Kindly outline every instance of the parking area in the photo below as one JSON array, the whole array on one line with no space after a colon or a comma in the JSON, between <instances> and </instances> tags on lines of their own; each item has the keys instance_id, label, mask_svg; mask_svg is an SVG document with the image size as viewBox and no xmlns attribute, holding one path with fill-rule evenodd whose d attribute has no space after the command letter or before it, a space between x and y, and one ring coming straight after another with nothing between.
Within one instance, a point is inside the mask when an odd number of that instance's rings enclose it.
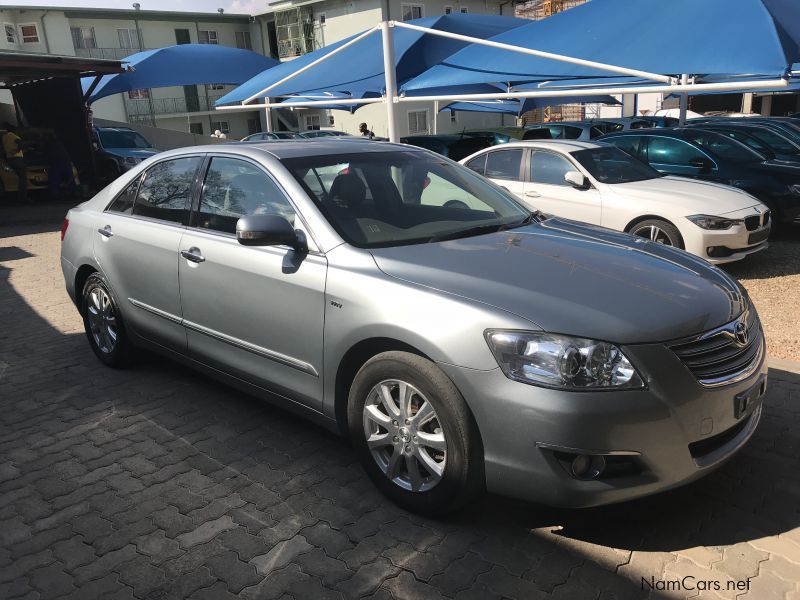
<instances>
[{"instance_id":1,"label":"parking area","mask_svg":"<svg viewBox=\"0 0 800 600\"><path fill-rule=\"evenodd\" d=\"M311 424L159 358L145 356L130 370L114 371L99 365L85 340L81 321L65 293L58 261L58 225L49 221L0 227L0 598L135 598L158 600L189 597L210 599L335 598L561 598L569 600L627 598L800 598L800 371L794 362L775 360L762 424L747 448L719 471L697 484L633 503L581 511L556 510L490 496L446 520L425 519L400 510L383 498L367 479L346 442ZM786 240L729 271L745 282L765 322L771 357L799 359L796 302L800 288L800 243Z\"/></svg>"}]
</instances>

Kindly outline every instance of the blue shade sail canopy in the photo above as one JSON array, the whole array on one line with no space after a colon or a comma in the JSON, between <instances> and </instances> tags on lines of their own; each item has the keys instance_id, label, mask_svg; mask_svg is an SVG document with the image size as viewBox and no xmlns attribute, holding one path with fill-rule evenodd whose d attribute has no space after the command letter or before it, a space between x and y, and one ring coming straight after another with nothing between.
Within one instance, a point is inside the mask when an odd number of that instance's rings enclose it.
<instances>
[{"instance_id":1,"label":"blue shade sail canopy","mask_svg":"<svg viewBox=\"0 0 800 600\"><path fill-rule=\"evenodd\" d=\"M495 36L492 41L664 75L721 75L754 74L781 77L800 56L800 1L792 0L672 0L667 4L662 0L593 0L585 4ZM473 44L458 52L402 86L403 90L481 83L512 84L570 77L593 78L614 76L610 71Z\"/></svg>"},{"instance_id":2,"label":"blue shade sail canopy","mask_svg":"<svg viewBox=\"0 0 800 600\"><path fill-rule=\"evenodd\" d=\"M556 106L564 104L583 103L621 104L613 96L605 95L595 95L564 98L551 98L541 97L518 100L463 101L451 103L442 108L440 112L445 110L471 112L480 112L514 114L518 116L528 111L551 106Z\"/></svg>"},{"instance_id":3,"label":"blue shade sail canopy","mask_svg":"<svg viewBox=\"0 0 800 600\"><path fill-rule=\"evenodd\" d=\"M281 101L278 105L291 107L294 104L305 102L318 102L326 100L340 100L352 98L349 94L337 93L335 92L324 91L320 92L314 92L301 96L291 96ZM357 110L365 105L364 103L359 103L355 97L352 104L320 104L313 107L314 109L325 110L339 110L346 111L352 114ZM370 98L381 97L377 94L371 94L367 93L357 98ZM309 107L299 107L303 109Z\"/></svg>"},{"instance_id":4,"label":"blue shade sail canopy","mask_svg":"<svg viewBox=\"0 0 800 600\"><path fill-rule=\"evenodd\" d=\"M262 72L279 64L276 60L248 50L209 44L182 44L138 52L121 60L128 70L122 73L104 76L94 90L88 101L92 103L104 97L133 90L173 86L215 84L239 84ZM86 77L80 80L85 94L93 83L94 78Z\"/></svg>"},{"instance_id":5,"label":"blue shade sail canopy","mask_svg":"<svg viewBox=\"0 0 800 600\"><path fill-rule=\"evenodd\" d=\"M370 93L381 95L385 84L381 32L376 31L322 63L270 90L268 96L306 95L313 92L326 91L349 94L356 99ZM394 36L397 80L399 84L442 62L449 56L468 45L468 43L401 28L394 28ZM509 17L460 13L412 20L412 24L474 37L487 38L524 25L530 21ZM216 106L236 104L260 92L303 67L330 53L353 39L356 35L297 58L256 76L217 101Z\"/></svg>"}]
</instances>

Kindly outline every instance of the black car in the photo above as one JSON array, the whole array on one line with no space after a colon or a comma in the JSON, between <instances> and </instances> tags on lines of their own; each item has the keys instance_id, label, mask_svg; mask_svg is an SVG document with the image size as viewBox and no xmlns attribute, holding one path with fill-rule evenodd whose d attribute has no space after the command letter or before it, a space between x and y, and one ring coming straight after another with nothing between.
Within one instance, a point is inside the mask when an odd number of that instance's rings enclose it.
<instances>
[{"instance_id":1,"label":"black car","mask_svg":"<svg viewBox=\"0 0 800 600\"><path fill-rule=\"evenodd\" d=\"M693 126L699 124L703 125L708 124L721 125L719 124L752 125L756 125L767 128L789 138L795 142L800 143L800 120L783 117L766 117L757 116L748 118L722 117L706 117L687 120L687 125Z\"/></svg>"},{"instance_id":2,"label":"black car","mask_svg":"<svg viewBox=\"0 0 800 600\"><path fill-rule=\"evenodd\" d=\"M743 189L757 198L772 210L774 225L793 222L800 217L800 165L768 159L745 145L720 133L696 127L684 127L620 132L603 136L600 140L614 145L649 164L662 173L702 179L730 185Z\"/></svg>"},{"instance_id":3,"label":"black car","mask_svg":"<svg viewBox=\"0 0 800 600\"><path fill-rule=\"evenodd\" d=\"M495 145L495 139L493 135L487 133L486 135L468 135L454 134L446 135L414 135L401 138L401 143L409 144L427 149L447 157L453 160L458 161L480 150Z\"/></svg>"},{"instance_id":4,"label":"black car","mask_svg":"<svg viewBox=\"0 0 800 600\"><path fill-rule=\"evenodd\" d=\"M759 123L751 123L747 122L741 123L703 123L690 126L717 132L728 136L744 144L768 158L800 163L800 141L797 142L766 125Z\"/></svg>"}]
</instances>

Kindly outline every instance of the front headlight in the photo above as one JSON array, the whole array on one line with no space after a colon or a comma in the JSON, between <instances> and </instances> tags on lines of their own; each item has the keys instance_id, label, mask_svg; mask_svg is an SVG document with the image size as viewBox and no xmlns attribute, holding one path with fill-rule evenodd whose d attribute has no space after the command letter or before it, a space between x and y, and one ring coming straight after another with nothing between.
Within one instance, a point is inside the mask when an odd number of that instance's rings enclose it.
<instances>
[{"instance_id":1,"label":"front headlight","mask_svg":"<svg viewBox=\"0 0 800 600\"><path fill-rule=\"evenodd\" d=\"M721 217L702 214L685 217L689 220L703 229L710 230L724 230L729 229L735 225L743 224L743 219L729 219Z\"/></svg>"},{"instance_id":2,"label":"front headlight","mask_svg":"<svg viewBox=\"0 0 800 600\"><path fill-rule=\"evenodd\" d=\"M619 348L611 343L542 332L490 330L485 333L487 341L499 365L508 378L525 383L569 390L621 388L643 388L643 381L628 359Z\"/></svg>"}]
</instances>

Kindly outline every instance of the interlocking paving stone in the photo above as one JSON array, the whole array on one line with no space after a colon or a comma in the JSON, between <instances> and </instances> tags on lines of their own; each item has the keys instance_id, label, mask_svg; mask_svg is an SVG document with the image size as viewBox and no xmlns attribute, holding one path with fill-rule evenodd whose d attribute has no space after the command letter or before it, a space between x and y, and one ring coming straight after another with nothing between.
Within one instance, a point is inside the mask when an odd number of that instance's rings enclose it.
<instances>
[{"instance_id":1,"label":"interlocking paving stone","mask_svg":"<svg viewBox=\"0 0 800 600\"><path fill-rule=\"evenodd\" d=\"M488 496L449 518L436 520L409 514L384 499L363 473L347 443L317 427L160 358L142 354L129 370L103 369L89 349L77 313L62 289L57 225L52 229L0 227L0 361L7 366L0 380L0 598L40 598L50 595L81 600L259 599L373 598L379 600L446 597L461 600L504 598L621 600L652 597L642 586L642 578L663 580L687 575L725 582L751 578L746 600L800 600L800 471L797 460L800 443L800 373L772 368L763 419L751 442L737 457L703 481L657 497L603 509L560 511ZM25 257L7 261L4 248L22 248ZM698 598L733 598L731 592L704 592Z\"/></svg>"}]
</instances>

